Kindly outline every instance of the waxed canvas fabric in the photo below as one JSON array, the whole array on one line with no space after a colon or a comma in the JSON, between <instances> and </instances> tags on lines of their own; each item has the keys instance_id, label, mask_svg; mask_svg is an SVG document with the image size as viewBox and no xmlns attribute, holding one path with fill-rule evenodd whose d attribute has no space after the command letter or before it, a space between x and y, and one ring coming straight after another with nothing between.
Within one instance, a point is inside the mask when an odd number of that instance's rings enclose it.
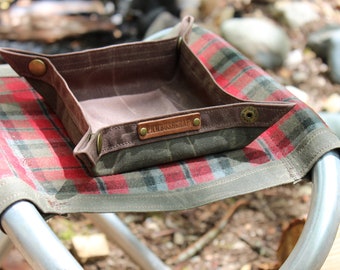
<instances>
[{"instance_id":1,"label":"waxed canvas fabric","mask_svg":"<svg viewBox=\"0 0 340 270\"><path fill-rule=\"evenodd\" d=\"M0 211L19 199L33 201L42 212L49 213L139 211L158 211L186 209L229 197L299 180L308 173L318 159L327 152L340 147L339 140L311 109L300 101L257 66L247 59L220 37L200 27L195 27L190 35L189 46L208 69L218 84L227 92L239 98L246 100L291 102L297 104L285 116L249 145L241 149L163 165L122 174L100 177L90 177L72 154L73 145L60 121L44 101L24 79L19 77L4 77L0 79L0 151L1 160L0 171L1 198Z\"/></svg>"},{"instance_id":2,"label":"waxed canvas fabric","mask_svg":"<svg viewBox=\"0 0 340 270\"><path fill-rule=\"evenodd\" d=\"M102 176L132 171L176 161L244 148L296 105L292 102L272 101L256 101L239 99L223 90L212 77L210 73L191 50L187 43L193 24L193 17L188 16L183 19L166 38L158 40L135 42L65 54L49 55L5 48L0 48L0 53L7 62L19 75L24 77L58 116L75 146L73 153L86 167L91 176Z\"/></svg>"}]
</instances>

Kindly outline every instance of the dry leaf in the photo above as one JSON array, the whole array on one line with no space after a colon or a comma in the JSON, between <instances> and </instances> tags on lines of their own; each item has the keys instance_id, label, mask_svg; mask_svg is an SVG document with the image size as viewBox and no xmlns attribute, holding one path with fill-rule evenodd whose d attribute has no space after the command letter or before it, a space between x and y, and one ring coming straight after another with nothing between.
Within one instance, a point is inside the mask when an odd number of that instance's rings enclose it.
<instances>
[{"instance_id":1,"label":"dry leaf","mask_svg":"<svg viewBox=\"0 0 340 270\"><path fill-rule=\"evenodd\" d=\"M284 228L281 238L279 246L277 253L277 257L279 265L282 265L289 255L293 249L299 238L303 229L305 223L305 219L294 219L296 220L291 221L287 227L285 230Z\"/></svg>"}]
</instances>

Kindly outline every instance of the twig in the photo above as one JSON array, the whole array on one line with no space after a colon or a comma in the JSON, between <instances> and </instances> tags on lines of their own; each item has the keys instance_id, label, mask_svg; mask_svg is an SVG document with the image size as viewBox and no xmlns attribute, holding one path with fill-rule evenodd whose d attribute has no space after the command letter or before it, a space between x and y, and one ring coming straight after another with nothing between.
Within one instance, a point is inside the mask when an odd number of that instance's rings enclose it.
<instances>
[{"instance_id":1,"label":"twig","mask_svg":"<svg viewBox=\"0 0 340 270\"><path fill-rule=\"evenodd\" d=\"M192 244L179 254L175 256L170 258L167 260L167 264L172 265L180 263L188 259L194 255L201 250L209 243L219 234L226 225L231 217L239 207L250 204L248 200L240 199L234 204L229 208L227 212L215 226L201 237L194 243Z\"/></svg>"},{"instance_id":2,"label":"twig","mask_svg":"<svg viewBox=\"0 0 340 270\"><path fill-rule=\"evenodd\" d=\"M244 237L240 235L237 233L236 235L238 236L240 240L247 244L252 250L260 256L267 257L275 256L276 255L275 251L271 248L268 247L264 245L259 244L255 244L248 240Z\"/></svg>"},{"instance_id":3,"label":"twig","mask_svg":"<svg viewBox=\"0 0 340 270\"><path fill-rule=\"evenodd\" d=\"M271 209L269 206L268 202L264 199L264 196L262 192L255 192L254 195L256 199L255 202L258 202L255 204L254 202L254 205L257 209L258 210L264 213L271 221L275 221L277 218L275 214Z\"/></svg>"}]
</instances>

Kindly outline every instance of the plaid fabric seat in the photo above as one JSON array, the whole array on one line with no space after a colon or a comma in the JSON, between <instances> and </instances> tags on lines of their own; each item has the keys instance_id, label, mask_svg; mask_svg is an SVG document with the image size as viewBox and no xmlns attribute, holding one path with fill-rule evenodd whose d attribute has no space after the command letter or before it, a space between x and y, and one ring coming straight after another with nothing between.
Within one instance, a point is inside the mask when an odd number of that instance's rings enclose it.
<instances>
[{"instance_id":1,"label":"plaid fabric seat","mask_svg":"<svg viewBox=\"0 0 340 270\"><path fill-rule=\"evenodd\" d=\"M73 146L61 123L52 111L47 107L42 99L22 77L0 77L0 157L2 161L0 165L0 211L19 200L30 200L43 212L60 214L78 212L159 211L187 209L229 197L296 181L307 175L317 160L326 152L340 147L339 140L310 108L295 97L261 69L246 58L220 37L200 27L195 27L190 38L190 46L225 91L235 96L246 100L269 101L277 100L293 102L297 105L275 125L270 128L244 149L164 165L123 174L95 178L88 176L84 168L72 155Z\"/></svg>"}]
</instances>

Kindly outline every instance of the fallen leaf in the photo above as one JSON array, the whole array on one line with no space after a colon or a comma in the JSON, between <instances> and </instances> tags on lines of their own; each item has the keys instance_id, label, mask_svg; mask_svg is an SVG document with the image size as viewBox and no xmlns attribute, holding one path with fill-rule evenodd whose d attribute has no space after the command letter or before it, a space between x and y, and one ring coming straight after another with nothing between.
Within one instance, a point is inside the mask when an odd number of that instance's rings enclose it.
<instances>
[{"instance_id":1,"label":"fallen leaf","mask_svg":"<svg viewBox=\"0 0 340 270\"><path fill-rule=\"evenodd\" d=\"M284 229L281 238L279 246L277 253L277 257L279 265L282 265L289 255L293 249L299 238L303 229L305 223L305 219L295 219L288 224L287 228Z\"/></svg>"}]
</instances>

